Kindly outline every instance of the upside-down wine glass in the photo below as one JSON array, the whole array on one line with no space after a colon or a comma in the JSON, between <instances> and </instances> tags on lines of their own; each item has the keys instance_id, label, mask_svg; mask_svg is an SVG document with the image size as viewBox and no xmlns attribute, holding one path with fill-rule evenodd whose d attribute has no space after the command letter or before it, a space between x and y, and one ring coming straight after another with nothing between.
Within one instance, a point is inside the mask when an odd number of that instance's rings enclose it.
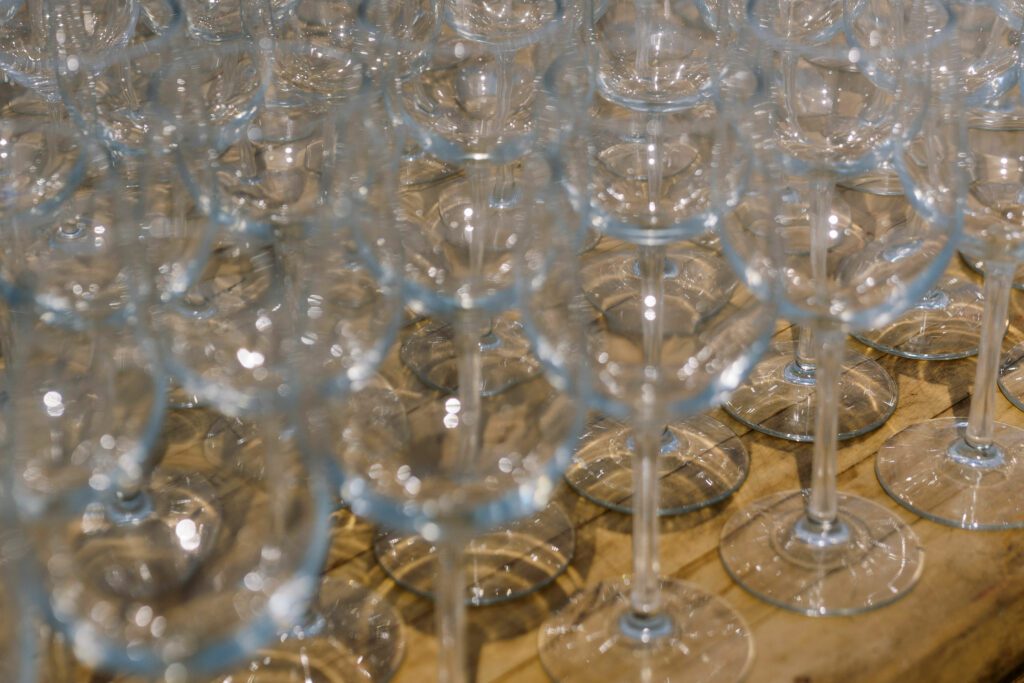
<instances>
[{"instance_id":1,"label":"upside-down wine glass","mask_svg":"<svg viewBox=\"0 0 1024 683\"><path fill-rule=\"evenodd\" d=\"M941 3L915 0L907 4L848 6L844 34L823 45L808 46L787 41L788 6L750 0L747 21L761 48L759 89L750 117L761 162L756 194L722 233L739 272L753 285L780 266L786 288L778 293L782 315L810 325L814 331L819 409L816 413L810 489L774 493L734 515L723 528L719 551L727 571L745 589L770 603L809 615L851 614L888 604L910 590L920 576L924 557L913 530L884 506L836 490L838 402L837 389L846 332L889 321L919 299L944 270L954 250L962 223L961 135L958 90L938 76L952 65L943 53L953 20ZM873 220L873 203L893 198L837 188L836 178L871 178L887 160L900 170L907 198L887 220ZM929 171L925 184L907 170L906 156L918 154ZM836 195L852 206L854 234L834 211ZM878 87L873 80L882 72L900 75L898 94ZM873 48L850 49L849 35L883 35ZM864 247L844 252L843 241L858 233ZM919 129L923 143L910 147L907 139ZM801 97L801 82L818 96Z\"/></svg>"}]
</instances>

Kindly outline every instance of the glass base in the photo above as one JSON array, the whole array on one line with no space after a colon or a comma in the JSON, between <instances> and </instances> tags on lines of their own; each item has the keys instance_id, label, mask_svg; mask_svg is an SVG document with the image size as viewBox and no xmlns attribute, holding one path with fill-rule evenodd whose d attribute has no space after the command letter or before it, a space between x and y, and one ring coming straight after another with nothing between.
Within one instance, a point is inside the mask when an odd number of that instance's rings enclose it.
<instances>
[{"instance_id":1,"label":"glass base","mask_svg":"<svg viewBox=\"0 0 1024 683\"><path fill-rule=\"evenodd\" d=\"M744 482L749 471L749 456L742 442L727 426L708 416L698 416L670 424L664 432L659 463L660 484L659 515L681 514L719 502L729 496ZM577 493L601 506L627 514L632 512L634 443L630 427L602 415L591 420L565 476L568 483Z\"/></svg>"},{"instance_id":2,"label":"glass base","mask_svg":"<svg viewBox=\"0 0 1024 683\"><path fill-rule=\"evenodd\" d=\"M532 593L549 584L565 571L575 552L575 533L572 523L560 505L553 503L531 517L511 523L476 537L468 544L464 553L467 582L466 604L480 606L509 601ZM420 537L384 532L374 542L374 553L382 568L398 585L419 595L432 599L437 573L436 547Z\"/></svg>"},{"instance_id":3,"label":"glass base","mask_svg":"<svg viewBox=\"0 0 1024 683\"><path fill-rule=\"evenodd\" d=\"M493 317L491 330L480 337L482 372L482 395L488 397L496 395L515 385L531 379L539 373L540 366L531 353L529 341L521 321L511 311ZM399 351L403 362L422 382L433 389L453 393L458 390L458 350L454 338L455 330L451 324L429 321L413 331Z\"/></svg>"},{"instance_id":4,"label":"glass base","mask_svg":"<svg viewBox=\"0 0 1024 683\"><path fill-rule=\"evenodd\" d=\"M1003 355L1000 368L998 382L999 387L1004 396L1015 406L1020 410L1024 410L1024 342L1018 344Z\"/></svg>"},{"instance_id":5,"label":"glass base","mask_svg":"<svg viewBox=\"0 0 1024 683\"><path fill-rule=\"evenodd\" d=\"M913 425L889 439L876 456L876 473L882 486L900 505L930 520L965 529L1003 529L1024 527L1024 433L1024 429L997 422L994 426L995 447L987 458L980 458L963 440L967 422L960 418L945 418Z\"/></svg>"},{"instance_id":6,"label":"glass base","mask_svg":"<svg viewBox=\"0 0 1024 683\"><path fill-rule=\"evenodd\" d=\"M769 435L800 442L813 442L815 403L815 388L813 376L806 379L792 373L796 341L782 341L772 345L755 368L745 384L735 391L723 407L735 419L755 430ZM881 426L895 411L898 394L896 382L877 362L847 348L839 388L839 413L838 438L842 440L857 437Z\"/></svg>"},{"instance_id":7,"label":"glass base","mask_svg":"<svg viewBox=\"0 0 1024 683\"><path fill-rule=\"evenodd\" d=\"M809 492L805 490L779 493L760 500L730 518L723 529L719 549L726 570L739 585L757 597L777 606L811 616L850 615L881 607L903 596L917 583L923 567L924 554L914 531L884 507L862 498L844 494L838 494L839 523L826 532L816 527L805 516L806 498Z\"/></svg>"},{"instance_id":8,"label":"glass base","mask_svg":"<svg viewBox=\"0 0 1024 683\"><path fill-rule=\"evenodd\" d=\"M150 477L149 485L131 502L89 505L82 518L79 537L75 541L75 561L81 578L101 591L141 601L164 595L174 587L186 585L194 576L215 546L222 523L219 499L211 482L197 473L159 469Z\"/></svg>"},{"instance_id":9,"label":"glass base","mask_svg":"<svg viewBox=\"0 0 1024 683\"><path fill-rule=\"evenodd\" d=\"M668 579L661 579L662 611L657 619L639 619L631 612L629 579L601 583L577 595L562 609L542 625L539 634L539 655L546 672L557 683L590 683L595 680L630 682L639 681L686 681L692 683L733 682L741 679L749 668L753 655L753 641L744 619L723 600L691 584Z\"/></svg>"},{"instance_id":10,"label":"glass base","mask_svg":"<svg viewBox=\"0 0 1024 683\"><path fill-rule=\"evenodd\" d=\"M714 315L728 303L738 283L726 261L716 250L692 242L666 247L662 324L666 336L692 334L702 321ZM637 248L631 244L625 243L611 250L584 254L581 267L581 283L587 299L602 315L608 326L614 330L636 333L641 329L646 308L642 299L642 280Z\"/></svg>"},{"instance_id":11,"label":"glass base","mask_svg":"<svg viewBox=\"0 0 1024 683\"><path fill-rule=\"evenodd\" d=\"M218 683L295 683L302 681L347 682L364 681L368 683L384 682L392 678L404 655L405 644L401 619L385 600L370 590L350 580L328 577L321 581L319 596L307 615L305 623L278 635L278 641L263 649L249 662L231 673L212 679Z\"/></svg>"},{"instance_id":12,"label":"glass base","mask_svg":"<svg viewBox=\"0 0 1024 683\"><path fill-rule=\"evenodd\" d=\"M961 252L960 256L965 265L971 270L984 276L984 261L969 256ZM1013 285L1014 289L1020 290L1024 290L1024 269L1019 265L1017 271Z\"/></svg>"},{"instance_id":13,"label":"glass base","mask_svg":"<svg viewBox=\"0 0 1024 683\"><path fill-rule=\"evenodd\" d=\"M950 277L935 286L926 299L884 328L853 335L856 339L868 346L892 355L921 360L946 360L964 358L977 353L980 342L984 302L981 287L955 277Z\"/></svg>"}]
</instances>

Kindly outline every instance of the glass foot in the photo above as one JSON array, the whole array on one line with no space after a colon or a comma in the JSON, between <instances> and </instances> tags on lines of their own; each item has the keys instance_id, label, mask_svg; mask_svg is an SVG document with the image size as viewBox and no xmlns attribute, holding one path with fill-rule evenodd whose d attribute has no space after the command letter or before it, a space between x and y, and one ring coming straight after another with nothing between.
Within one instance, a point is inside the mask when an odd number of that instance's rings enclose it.
<instances>
[{"instance_id":1,"label":"glass foot","mask_svg":"<svg viewBox=\"0 0 1024 683\"><path fill-rule=\"evenodd\" d=\"M631 612L629 579L601 583L577 595L562 609L542 625L539 634L539 657L549 676L558 683L589 683L597 679L609 681L644 681L733 682L741 679L748 669L753 655L753 641L744 619L723 600L693 585L669 579L661 579L662 613L656 621L655 629L634 628L641 622Z\"/></svg>"},{"instance_id":2,"label":"glass foot","mask_svg":"<svg viewBox=\"0 0 1024 683\"><path fill-rule=\"evenodd\" d=\"M660 476L659 515L681 514L716 503L728 497L744 482L749 471L749 456L741 441L727 426L708 416L698 416L670 424L664 432L659 466ZM633 489L633 438L629 426L600 415L590 422L565 477L570 486L579 494L597 504L619 512L631 513Z\"/></svg>"},{"instance_id":3,"label":"glass foot","mask_svg":"<svg viewBox=\"0 0 1024 683\"><path fill-rule=\"evenodd\" d=\"M919 360L947 360L967 357L976 354L980 343L983 302L981 287L956 277L950 277L935 286L926 298L895 321L883 328L854 335L856 339L868 346L893 355Z\"/></svg>"},{"instance_id":4,"label":"glass foot","mask_svg":"<svg viewBox=\"0 0 1024 683\"><path fill-rule=\"evenodd\" d=\"M999 388L1005 397L1020 410L1024 410L1024 341L1015 346L1002 357L998 381Z\"/></svg>"},{"instance_id":5,"label":"glass foot","mask_svg":"<svg viewBox=\"0 0 1024 683\"><path fill-rule=\"evenodd\" d=\"M163 463L156 468L141 491L130 499L118 501L95 501L86 507L77 530L79 537L75 542L78 571L97 590L138 600L152 599L177 586L184 586L195 574L219 542L219 533L223 524L221 499L212 481L192 468L172 464L178 458L164 458ZM209 419L207 412L200 409L170 410L164 419L160 436L161 448L178 453L195 446L202 437Z\"/></svg>"},{"instance_id":6,"label":"glass foot","mask_svg":"<svg viewBox=\"0 0 1024 683\"><path fill-rule=\"evenodd\" d=\"M531 354L529 341L522 323L514 313L506 312L492 319L490 330L483 333L480 339L482 370L482 395L487 397L496 395L509 388L532 378L540 372L540 366ZM429 321L416 329L403 344L400 351L401 360L422 382L433 389L454 393L458 388L458 367L459 357L454 338L454 328L451 324Z\"/></svg>"},{"instance_id":7,"label":"glass foot","mask_svg":"<svg viewBox=\"0 0 1024 683\"><path fill-rule=\"evenodd\" d=\"M249 662L231 673L212 679L218 683L289 683L303 681L381 682L390 680L401 662L405 647L401 619L385 600L360 584L346 579L327 577L321 581L319 594L304 623L280 634L277 641L262 650Z\"/></svg>"},{"instance_id":8,"label":"glass foot","mask_svg":"<svg viewBox=\"0 0 1024 683\"><path fill-rule=\"evenodd\" d=\"M212 484L200 474L159 468L151 477L148 486L132 500L121 504L95 503L87 507L81 521L75 559L81 577L98 590L141 601L164 595L174 587L187 585L214 549L222 523L219 498Z\"/></svg>"},{"instance_id":9,"label":"glass foot","mask_svg":"<svg viewBox=\"0 0 1024 683\"><path fill-rule=\"evenodd\" d=\"M850 615L881 607L905 595L917 582L923 566L924 554L914 531L884 507L859 497L839 493L839 523L827 532L815 528L805 516L806 490L779 493L760 500L728 520L722 532L719 551L726 570L737 583L755 596L772 604L811 616Z\"/></svg>"},{"instance_id":10,"label":"glass foot","mask_svg":"<svg viewBox=\"0 0 1024 683\"><path fill-rule=\"evenodd\" d=\"M665 274L662 319L666 337L675 334L684 335L695 329L700 322L714 315L728 303L738 283L727 263L717 250L694 243L667 247L665 257ZM593 252L584 255L581 267L581 283L588 301L599 311L611 329L633 331L640 330L646 308L642 300L642 281L637 249L634 245L626 243L609 251Z\"/></svg>"},{"instance_id":11,"label":"glass foot","mask_svg":"<svg viewBox=\"0 0 1024 683\"><path fill-rule=\"evenodd\" d=\"M474 538L467 546L465 552L465 565L467 580L466 602L477 607L516 599L534 592L549 584L565 571L575 551L575 533L570 519L559 505L551 504L535 515L506 525ZM376 558L386 573L399 585L419 595L432 598L437 572L436 547L420 537L383 532L373 543Z\"/></svg>"},{"instance_id":12,"label":"glass foot","mask_svg":"<svg viewBox=\"0 0 1024 683\"><path fill-rule=\"evenodd\" d=\"M967 422L959 418L945 418L913 425L889 439L880 449L876 459L876 474L885 491L899 503L920 516L948 525L968 529L1000 529L1024 527L1024 449L1024 429L997 422L994 426L995 447L986 458L980 458L963 440Z\"/></svg>"},{"instance_id":13,"label":"glass foot","mask_svg":"<svg viewBox=\"0 0 1024 683\"><path fill-rule=\"evenodd\" d=\"M772 345L755 368L745 384L735 391L723 407L734 418L753 429L769 435L800 442L813 442L815 391L813 377L807 380L792 373L796 342L784 341ZM865 434L882 425L895 412L899 389L892 377L875 361L847 348L839 388L839 439L849 439Z\"/></svg>"}]
</instances>

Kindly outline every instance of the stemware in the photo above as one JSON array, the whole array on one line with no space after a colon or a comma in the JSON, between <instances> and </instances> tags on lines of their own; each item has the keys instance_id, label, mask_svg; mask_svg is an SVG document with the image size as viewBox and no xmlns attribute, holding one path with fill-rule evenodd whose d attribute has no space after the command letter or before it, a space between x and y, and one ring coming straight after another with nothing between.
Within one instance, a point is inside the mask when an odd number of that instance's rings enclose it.
<instances>
[{"instance_id":1,"label":"stemware","mask_svg":"<svg viewBox=\"0 0 1024 683\"><path fill-rule=\"evenodd\" d=\"M788 170L803 173L824 167L842 184L872 192L901 194L894 170L884 162L903 124L892 117L914 106L907 102L915 93L895 89L884 66L871 68L870 73L828 61L845 48L858 50L854 54L891 51L885 40L864 47L857 41L868 41L874 9L869 3L858 3L824 23L835 3L817 3L809 16L820 16L827 29L809 30L803 8L793 16L755 17L765 25L755 27L753 34L779 50L771 73L773 97L791 101L791 106L779 104L778 134ZM795 326L793 342L777 342L745 385L731 396L724 408L731 416L754 429L777 437L804 442L813 441L816 410L816 355L813 329L805 325ZM876 361L851 349L844 349L838 390L840 405L838 439L852 439L879 427L893 414L898 400L898 385ZM839 244L830 244L830 259L839 258L838 249L857 250L862 228L849 222L850 209L830 186L828 196ZM806 217L791 216L797 227L806 236ZM859 108L867 114L861 121L850 115ZM882 14L876 23L892 22L889 12ZM842 103L827 100L834 94L845 97ZM830 122L834 130L818 127L816 122ZM740 22L751 23L750 7ZM791 242L797 252L808 248Z\"/></svg>"},{"instance_id":2,"label":"stemware","mask_svg":"<svg viewBox=\"0 0 1024 683\"><path fill-rule=\"evenodd\" d=\"M267 479L247 487L235 487L187 456L176 439L183 434L195 435L194 413L170 414L162 432L166 391L151 343L140 337L134 326L79 332L58 330L35 320L32 310L14 311L12 393L14 416L14 488L33 566L46 586L51 617L84 663L111 670L174 679L215 670L245 656L254 643L264 642L308 601L327 543L326 512L328 494L320 466L288 448L287 432L280 433L266 459Z\"/></svg>"},{"instance_id":3,"label":"stemware","mask_svg":"<svg viewBox=\"0 0 1024 683\"><path fill-rule=\"evenodd\" d=\"M254 327L267 335L256 344L250 341L239 348L263 355L262 362L252 364L255 372L264 366L274 372L290 365L301 379L301 397L290 392L277 398L296 401L300 406L325 401L344 404L347 394L371 379L398 326L403 308L389 196L398 186L396 167L385 160L393 159L398 143L387 128L368 127L361 103L372 95L353 95L328 110L329 125L320 154L315 213L303 222L276 225L270 240L258 240L280 269L250 302L252 314L226 307L221 325L231 325L241 341ZM388 680L395 671L405 651L400 618L381 597L357 582L329 575L319 580L317 593L302 617L279 633L276 641L253 653L250 661L216 680L231 681L245 676L296 677L340 675L353 680ZM247 452L260 437L261 414L234 412L238 418L221 423L208 433L207 455L246 476L254 467ZM320 455L327 452L305 422L298 428L306 448ZM229 303L233 295L225 291L214 298ZM331 480L337 494L337 476Z\"/></svg>"},{"instance_id":4,"label":"stemware","mask_svg":"<svg viewBox=\"0 0 1024 683\"><path fill-rule=\"evenodd\" d=\"M706 99L714 86L718 35L708 21L707 10L703 3L686 0L659 5L641 0L623 0L608 4L608 10L595 19L593 32L597 56L597 80L603 96L620 104L640 110L690 107Z\"/></svg>"},{"instance_id":5,"label":"stemware","mask_svg":"<svg viewBox=\"0 0 1024 683\"><path fill-rule=\"evenodd\" d=\"M552 2L553 16L543 12L497 36L468 33L453 24L454 3L444 10L446 25L420 69L392 81L387 93L390 111L419 150L413 158L406 150L403 190L398 198L400 218L399 227L405 249L406 300L416 313L434 316L412 328L400 346L400 358L424 384L457 395L463 378L464 349L458 339L470 324L479 341L474 356L479 359L480 391L489 399L533 380L541 373L514 305L514 252L530 212L527 195L550 180L549 168L535 152L546 125L536 113L544 99L540 80L564 29L562 2ZM499 584L470 585L468 596L473 603L507 599L535 589L563 571L574 548L574 532L565 513L553 505L529 521L517 522L516 528L535 530L550 540L550 557L557 558L544 575L515 576L523 563L512 563L513 572L495 572ZM435 544L401 537L400 532L377 539L378 561L401 583L409 568L437 555ZM508 566L507 539L511 529L503 528L475 538L469 549L477 565ZM422 171L438 165L454 172L436 182L424 184ZM430 592L429 582L413 586L420 593Z\"/></svg>"},{"instance_id":6,"label":"stemware","mask_svg":"<svg viewBox=\"0 0 1024 683\"><path fill-rule=\"evenodd\" d=\"M74 5L46 0L25 0L12 18L0 26L0 66L8 78L37 92L50 102L58 100L56 77L57 62L65 46L73 46L72 51L81 54L97 55L124 47L133 33L139 16L139 4L134 0L87 0L83 3ZM93 21L80 21L83 16L90 16Z\"/></svg>"},{"instance_id":7,"label":"stemware","mask_svg":"<svg viewBox=\"0 0 1024 683\"><path fill-rule=\"evenodd\" d=\"M605 247L588 252L581 258L581 284L588 302L603 314L609 325L624 329L639 329L645 314L641 271L642 251L649 246L661 248L664 262L662 314L665 327L683 330L695 319L712 316L728 302L737 284L711 237L703 235L725 209L737 202L749 169L742 154L730 147L735 142L719 134L719 107L709 97L714 79L708 71L694 92L681 100L655 101L641 108L603 84L598 71L594 103L587 112L586 146L567 164L566 175L577 205L592 230L621 242L606 241ZM663 434L658 468L667 475L660 499L661 514L681 513L722 500L744 481L750 461L744 447L728 427L707 416L693 416L667 424ZM612 509L629 511L632 492L634 436L628 426L607 416L594 416L566 477L572 487L587 498ZM721 163L724 158L736 159L736 164Z\"/></svg>"},{"instance_id":8,"label":"stemware","mask_svg":"<svg viewBox=\"0 0 1024 683\"><path fill-rule=\"evenodd\" d=\"M539 647L542 662L549 675L557 681L587 681L596 669L620 680L737 680L745 673L752 655L752 643L746 622L723 601L693 585L658 575L658 500L662 477L686 476L685 472L666 472L661 464L665 426L685 415L695 415L716 404L741 381L766 346L774 325L774 311L740 290L730 302L711 312L695 313L685 325L666 316L665 246L645 246L640 249L643 313L639 330L615 324L606 312L579 298L578 263L573 252L544 243L525 270L524 305L546 362L556 367L574 357L586 356L594 366L596 406L632 427L635 445L630 461L633 466L633 577L601 583L580 593L541 627ZM583 319L585 343L565 339L565 322L575 310ZM693 454L694 467L701 467L701 454Z\"/></svg>"},{"instance_id":9,"label":"stemware","mask_svg":"<svg viewBox=\"0 0 1024 683\"><path fill-rule=\"evenodd\" d=\"M726 569L741 586L767 602L809 615L851 614L885 605L907 593L920 576L924 556L914 532L888 509L857 496L837 493L838 380L846 331L889 321L915 302L937 280L953 253L961 228L964 185L959 164L963 141L957 88L943 88L941 74L952 65L943 51L953 19L941 4L926 2L887 8L869 3L862 13L847 18L851 32L877 30L890 37L872 50L851 50L844 35L832 43L813 47L786 42L787 8L753 0L748 6L749 25L770 52L753 110L761 164L758 192L723 234L740 273L753 285L778 266L786 279L779 310L790 319L809 323L814 330L817 404L810 489L773 494L734 515L723 528L719 551ZM865 178L882 179L889 159L901 172L907 198L863 191ZM851 207L851 225L859 225L865 245L849 253L842 249L849 232L838 228L843 219L833 212L835 195ZM827 97L794 101L782 85L799 76L812 79ZM899 101L866 77L881 71L900 74ZM926 15L936 28L914 34L887 32L894 22L919 22ZM911 154L931 172L924 183L907 159ZM856 191L834 185L837 176L858 179ZM920 129L922 142L911 146L908 139ZM872 211L892 203L877 221Z\"/></svg>"},{"instance_id":10,"label":"stemware","mask_svg":"<svg viewBox=\"0 0 1024 683\"><path fill-rule=\"evenodd\" d=\"M482 394L479 330L490 310L471 306L458 312L455 328L459 351L457 391L438 391L415 381L413 371L399 363L386 364L381 378L356 391L348 401L327 407L315 432L333 452L344 476L342 495L356 513L402 533L417 533L435 548L434 596L439 644L439 680L467 681L465 641L466 580L464 551L473 536L501 524L532 515L548 503L578 433L582 412L577 392L578 374L554 384L542 375L509 387L498 396ZM546 198L555 186L542 175L542 182L520 182L521 201L515 214L523 240L528 225L565 225L560 205ZM487 547L487 554L507 558L507 546ZM478 200L487 203L488 190Z\"/></svg>"},{"instance_id":11,"label":"stemware","mask_svg":"<svg viewBox=\"0 0 1024 683\"><path fill-rule=\"evenodd\" d=\"M0 575L0 644L0 674L14 683L32 683L36 682L34 645L31 640L33 621L26 617L17 592L18 579L11 576L13 570L6 565ZM5 560L4 565L11 564ZM27 621L31 626L25 627Z\"/></svg>"},{"instance_id":12,"label":"stemware","mask_svg":"<svg viewBox=\"0 0 1024 683\"><path fill-rule=\"evenodd\" d=\"M605 226L606 243L625 236L635 241L622 247L637 270L618 269L633 276L618 297L623 306L600 306L603 300L590 296L583 275L591 253L576 255L577 240L542 231L520 273L522 303L544 364L556 368L573 358L586 357L593 367L592 406L632 428L635 449L630 456L633 518L633 577L604 582L580 593L542 626L539 638L541 662L555 681L585 681L598 669L620 680L735 680L743 676L752 655L752 642L746 622L724 602L693 585L658 575L658 510L662 476L690 478L689 471L712 474L701 453L687 453L686 466L666 473L663 450L667 424L675 428L679 417L693 416L718 403L739 384L766 346L775 322L773 307L758 304L742 289L711 303L698 295L688 302L674 298L675 278L666 277L678 253L699 253L698 239L743 195L738 179L749 171L735 130L716 111L715 101L689 109L635 112L599 96L594 105L607 113L592 119L592 146L605 168L595 165L594 189L587 206ZM619 204L600 198L601 191L636 199ZM578 320L584 334L577 341L565 320ZM693 486L688 504L700 503L701 487Z\"/></svg>"},{"instance_id":13,"label":"stemware","mask_svg":"<svg viewBox=\"0 0 1024 683\"><path fill-rule=\"evenodd\" d=\"M1009 299L1016 266L1021 258L1019 189L1024 166L1021 98L996 98L967 111L970 183L962 252L985 263L984 316L972 399L968 419L954 418L934 420L909 427L885 442L876 459L876 471L883 488L900 504L929 519L968 529L998 529L1024 526L1024 512L1011 492L1022 474L1018 463L1024 430L995 421L994 413L1001 346L1006 327Z\"/></svg>"},{"instance_id":14,"label":"stemware","mask_svg":"<svg viewBox=\"0 0 1024 683\"><path fill-rule=\"evenodd\" d=\"M976 285L955 275L947 275L916 305L890 324L877 329L856 334L855 338L869 346L898 356L928 360L943 360L967 357L977 353L983 316L983 299L981 289ZM962 87L968 102L979 102L999 97L1013 97L1007 91L1015 86L1017 75L1015 67L1017 47L1011 22L1004 18L997 3L971 1L949 3L956 17L955 38L958 42L961 61L967 66L961 69ZM969 261L967 266L980 270L980 263Z\"/></svg>"},{"instance_id":15,"label":"stemware","mask_svg":"<svg viewBox=\"0 0 1024 683\"><path fill-rule=\"evenodd\" d=\"M55 74L58 91L75 124L107 149L116 163L123 163L125 158L136 157L144 152L148 138L147 125L151 122L146 107L151 77L161 69L182 29L184 17L178 0L155 0L149 5L164 18L157 30L148 30L140 21L126 45L98 53L86 51L84 45L67 41L59 44ZM82 33L83 29L76 27L76 33Z\"/></svg>"}]
</instances>

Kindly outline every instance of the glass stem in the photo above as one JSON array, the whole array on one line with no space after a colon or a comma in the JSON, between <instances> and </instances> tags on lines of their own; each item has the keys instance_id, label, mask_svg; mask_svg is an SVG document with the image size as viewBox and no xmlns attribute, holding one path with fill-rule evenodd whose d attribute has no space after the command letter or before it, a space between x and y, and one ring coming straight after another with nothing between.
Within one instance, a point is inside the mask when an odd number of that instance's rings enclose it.
<instances>
[{"instance_id":1,"label":"glass stem","mask_svg":"<svg viewBox=\"0 0 1024 683\"><path fill-rule=\"evenodd\" d=\"M1015 272L1014 264L985 261L984 308L981 339L965 439L969 446L981 451L987 451L994 443L994 414L999 363L1002 344L1007 320L1009 300Z\"/></svg>"},{"instance_id":2,"label":"glass stem","mask_svg":"<svg viewBox=\"0 0 1024 683\"><path fill-rule=\"evenodd\" d=\"M798 326L797 333L797 342L795 353L794 361L801 371L807 374L812 374L815 370L815 357L814 352L815 339L812 327L804 325L805 326Z\"/></svg>"},{"instance_id":3,"label":"glass stem","mask_svg":"<svg viewBox=\"0 0 1024 683\"><path fill-rule=\"evenodd\" d=\"M636 456L633 460L634 475L633 514L633 580L631 598L632 611L636 617L648 618L658 614L661 606L658 549L658 524L659 492L658 463L666 421L660 414L657 386L663 336L662 310L663 306L665 247L641 246L639 252L641 279L641 299L643 348L645 371L645 380L636 410L635 429Z\"/></svg>"},{"instance_id":4,"label":"glass stem","mask_svg":"<svg viewBox=\"0 0 1024 683\"><path fill-rule=\"evenodd\" d=\"M638 43L636 47L635 68L641 79L653 80L654 75L652 49L652 36L654 29L655 10L656 6L652 0L638 0L635 5L635 36Z\"/></svg>"},{"instance_id":5,"label":"glass stem","mask_svg":"<svg viewBox=\"0 0 1024 683\"><path fill-rule=\"evenodd\" d=\"M456 452L457 461L451 464L451 474L457 477L462 476L472 467L480 450L481 428L482 355L480 346L481 334L481 324L485 319L484 314L476 309L459 312L456 322L456 340L459 411L458 416L459 440Z\"/></svg>"},{"instance_id":6,"label":"glass stem","mask_svg":"<svg viewBox=\"0 0 1024 683\"><path fill-rule=\"evenodd\" d=\"M816 525L826 531L834 525L838 518L837 469L838 422L838 392L846 334L836 325L821 318L807 333L813 340L813 354L815 366L815 407L811 489L807 505L807 517ZM817 291L817 303L823 309L827 306L829 298L829 278L827 260L834 181L831 177L823 176L813 180L810 189L810 244L811 272Z\"/></svg>"},{"instance_id":7,"label":"glass stem","mask_svg":"<svg viewBox=\"0 0 1024 683\"><path fill-rule=\"evenodd\" d=\"M836 523L838 503L837 484L838 389L845 343L845 334L837 326L822 324L815 331L817 365L815 387L816 405L810 494L807 507L807 516L815 523L827 528Z\"/></svg>"},{"instance_id":8,"label":"glass stem","mask_svg":"<svg viewBox=\"0 0 1024 683\"><path fill-rule=\"evenodd\" d=\"M466 683L469 679L466 669L465 629L466 625L465 586L463 560L463 545L455 539L446 539L438 545L439 572L437 576L435 613L438 638L438 682L443 683Z\"/></svg>"},{"instance_id":9,"label":"glass stem","mask_svg":"<svg viewBox=\"0 0 1024 683\"><path fill-rule=\"evenodd\" d=\"M514 52L502 49L496 53L495 62L497 73L496 92L495 135L500 138L503 134L511 114L513 81L514 57ZM499 163L497 169L496 177L490 199L491 206L498 208L507 208L515 203L517 196L516 182L511 164Z\"/></svg>"},{"instance_id":10,"label":"glass stem","mask_svg":"<svg viewBox=\"0 0 1024 683\"><path fill-rule=\"evenodd\" d=\"M658 462L664 429L663 424L642 418L635 426L635 440L637 448L633 462L634 491L633 496L633 578L631 596L631 609L636 616L646 618L656 615L661 609L658 518L659 492Z\"/></svg>"}]
</instances>

